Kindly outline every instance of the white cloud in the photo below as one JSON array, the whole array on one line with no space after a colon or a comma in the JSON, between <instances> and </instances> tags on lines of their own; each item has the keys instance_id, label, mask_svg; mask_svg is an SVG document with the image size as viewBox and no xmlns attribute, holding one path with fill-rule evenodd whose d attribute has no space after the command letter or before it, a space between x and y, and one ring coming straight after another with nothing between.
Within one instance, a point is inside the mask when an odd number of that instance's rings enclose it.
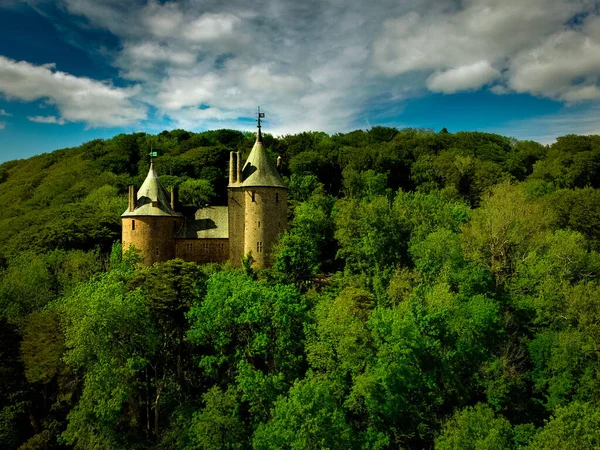
<instances>
[{"instance_id":1,"label":"white cloud","mask_svg":"<svg viewBox=\"0 0 600 450\"><path fill-rule=\"evenodd\" d=\"M12 114L7 113L4 109L0 109L0 116L11 116Z\"/></svg>"},{"instance_id":2,"label":"white cloud","mask_svg":"<svg viewBox=\"0 0 600 450\"><path fill-rule=\"evenodd\" d=\"M600 42L579 32L570 30L552 35L539 45L516 56L512 61L510 67L509 86L517 92L528 92L560 99L570 102L600 98L600 92L596 86L598 74L600 74Z\"/></svg>"},{"instance_id":3,"label":"white cloud","mask_svg":"<svg viewBox=\"0 0 600 450\"><path fill-rule=\"evenodd\" d=\"M6 129L5 128L5 124L4 122L0 122L0 130Z\"/></svg>"},{"instance_id":4,"label":"white cloud","mask_svg":"<svg viewBox=\"0 0 600 450\"><path fill-rule=\"evenodd\" d=\"M427 89L448 94L488 87L495 94L522 92L572 103L600 98L596 77L599 73L600 19L595 13L596 0L379 0L373 4L359 0L256 0L251 3L240 0L182 0L175 2L123 2L119 0L61 0L69 12L86 17L90 25L109 30L121 40L112 60L123 78L137 82L140 90L118 88L86 78L93 86L92 92L108 90L107 101L92 109L96 115L103 111L116 121L134 122L145 116L135 100L150 104L177 126L192 129L241 126L238 117L252 117L258 103L269 113L265 131L285 133L306 130L344 131L398 111L404 99L419 96ZM59 107L60 118L71 121L66 105L74 103L69 89L46 90L38 95ZM55 66L36 67L56 76ZM571 23L574 16L585 17L582 23ZM82 116L79 108L72 116Z\"/></svg>"},{"instance_id":5,"label":"white cloud","mask_svg":"<svg viewBox=\"0 0 600 450\"><path fill-rule=\"evenodd\" d=\"M182 37L191 41L202 42L217 40L226 37L231 36L235 27L241 23L241 19L231 14L215 14L207 13L202 15L188 24L181 31Z\"/></svg>"},{"instance_id":6,"label":"white cloud","mask_svg":"<svg viewBox=\"0 0 600 450\"><path fill-rule=\"evenodd\" d=\"M460 91L476 90L501 76L500 72L496 69L492 67L488 61L481 61L476 63L447 70L434 73L427 80L427 86L431 91L451 94Z\"/></svg>"},{"instance_id":7,"label":"white cloud","mask_svg":"<svg viewBox=\"0 0 600 450\"><path fill-rule=\"evenodd\" d=\"M52 124L64 125L67 122L63 119L55 116L28 116L27 118L29 121L37 123Z\"/></svg>"},{"instance_id":8,"label":"white cloud","mask_svg":"<svg viewBox=\"0 0 600 450\"><path fill-rule=\"evenodd\" d=\"M448 93L479 88L499 77L500 70L507 70L506 89L569 101L597 99L596 77L600 70L600 21L593 13L595 2L588 0L466 0L461 9L449 8L449 3L444 2L432 5L424 12L412 12L385 21L374 45L373 57L376 68L389 77L413 71L434 71L426 81L430 90ZM589 13L583 26L567 25L575 15ZM495 88L493 92L504 92L501 86Z\"/></svg>"},{"instance_id":9,"label":"white cloud","mask_svg":"<svg viewBox=\"0 0 600 450\"><path fill-rule=\"evenodd\" d=\"M109 84L83 77L78 77L59 71L54 71L47 65L37 66L23 61L19 62L0 56L0 93L9 99L16 99L26 101L32 101L41 99L57 107L60 113L60 120L67 122L84 122L90 126L121 126L133 123L146 117L145 108L135 103L132 98L139 92L139 87L125 88L118 88Z\"/></svg>"},{"instance_id":10,"label":"white cloud","mask_svg":"<svg viewBox=\"0 0 600 450\"><path fill-rule=\"evenodd\" d=\"M143 43L131 45L127 45L123 51L124 54L139 62L165 62L177 65L188 65L193 64L196 60L196 56L194 53L185 51L179 51L171 49L168 46L150 42L143 42Z\"/></svg>"}]
</instances>

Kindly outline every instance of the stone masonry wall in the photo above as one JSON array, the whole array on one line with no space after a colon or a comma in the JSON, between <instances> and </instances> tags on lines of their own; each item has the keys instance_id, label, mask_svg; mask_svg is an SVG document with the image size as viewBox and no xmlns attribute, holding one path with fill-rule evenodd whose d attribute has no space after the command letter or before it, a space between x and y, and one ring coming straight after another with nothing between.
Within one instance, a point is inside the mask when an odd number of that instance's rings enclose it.
<instances>
[{"instance_id":1,"label":"stone masonry wall","mask_svg":"<svg viewBox=\"0 0 600 450\"><path fill-rule=\"evenodd\" d=\"M221 239L214 238L208 239L176 239L176 257L186 261L198 263L198 264L214 262L226 262L229 258L229 239L225 238Z\"/></svg>"},{"instance_id":2,"label":"stone masonry wall","mask_svg":"<svg viewBox=\"0 0 600 450\"><path fill-rule=\"evenodd\" d=\"M149 266L157 262L163 262L175 258L175 241L174 237L182 223L182 219L178 218L159 216L138 216L136 217L127 217L122 219L122 247L125 252L131 245L140 251L143 258L142 264Z\"/></svg>"},{"instance_id":3,"label":"stone masonry wall","mask_svg":"<svg viewBox=\"0 0 600 450\"><path fill-rule=\"evenodd\" d=\"M287 192L285 188L271 187L248 187L244 193L245 217L244 250L243 255L251 254L255 262L254 267L263 268L272 264L272 248L287 227Z\"/></svg>"},{"instance_id":4,"label":"stone masonry wall","mask_svg":"<svg viewBox=\"0 0 600 450\"><path fill-rule=\"evenodd\" d=\"M242 187L230 187L228 190L228 208L229 236L229 259L234 267L241 267L241 260L244 255L244 192Z\"/></svg>"}]
</instances>

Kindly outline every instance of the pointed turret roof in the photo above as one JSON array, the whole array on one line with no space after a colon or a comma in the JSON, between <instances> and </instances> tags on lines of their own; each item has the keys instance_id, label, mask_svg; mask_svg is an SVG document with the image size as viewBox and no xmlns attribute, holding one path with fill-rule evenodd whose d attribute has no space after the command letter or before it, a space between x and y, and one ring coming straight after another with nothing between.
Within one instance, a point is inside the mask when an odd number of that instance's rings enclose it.
<instances>
[{"instance_id":1,"label":"pointed turret roof","mask_svg":"<svg viewBox=\"0 0 600 450\"><path fill-rule=\"evenodd\" d=\"M287 188L273 163L270 159L263 145L260 120L261 114L259 109L259 115L257 139L245 164L242 171L242 187L249 187L257 186L267 187L278 187Z\"/></svg>"},{"instance_id":2,"label":"pointed turret roof","mask_svg":"<svg viewBox=\"0 0 600 450\"><path fill-rule=\"evenodd\" d=\"M137 195L136 208L132 211L127 210L121 217L130 216L171 216L176 217L182 215L171 210L169 195L161 183L153 167L153 162L151 162L149 171L147 177L138 191Z\"/></svg>"}]
</instances>

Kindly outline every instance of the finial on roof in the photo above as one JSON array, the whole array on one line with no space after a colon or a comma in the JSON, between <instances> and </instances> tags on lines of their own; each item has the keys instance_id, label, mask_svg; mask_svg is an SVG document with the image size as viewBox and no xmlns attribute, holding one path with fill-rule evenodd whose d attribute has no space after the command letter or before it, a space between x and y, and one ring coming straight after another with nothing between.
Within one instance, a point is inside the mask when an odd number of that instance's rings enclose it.
<instances>
[{"instance_id":1,"label":"finial on roof","mask_svg":"<svg viewBox=\"0 0 600 450\"><path fill-rule=\"evenodd\" d=\"M265 113L261 113L260 110L260 106L258 106L258 112L257 117L258 115L257 121L258 123L257 128L258 126L257 142L262 142L261 123L261 118L263 118L265 117Z\"/></svg>"},{"instance_id":2,"label":"finial on roof","mask_svg":"<svg viewBox=\"0 0 600 450\"><path fill-rule=\"evenodd\" d=\"M150 166L152 169L153 165L153 158L157 157L157 152L155 151L153 151L152 142L151 145L151 152L149 153L150 159Z\"/></svg>"}]
</instances>

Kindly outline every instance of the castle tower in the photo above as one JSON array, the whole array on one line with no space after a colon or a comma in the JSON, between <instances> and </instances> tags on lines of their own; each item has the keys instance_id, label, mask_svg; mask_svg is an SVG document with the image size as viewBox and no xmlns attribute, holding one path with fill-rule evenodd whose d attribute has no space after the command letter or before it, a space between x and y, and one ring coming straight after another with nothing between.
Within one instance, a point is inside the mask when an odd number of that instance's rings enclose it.
<instances>
[{"instance_id":1,"label":"castle tower","mask_svg":"<svg viewBox=\"0 0 600 450\"><path fill-rule=\"evenodd\" d=\"M175 212L176 197L173 191L169 202L169 196L165 189L160 182L151 162L147 177L135 197L133 186L129 186L129 203L128 208L122 215L122 248L124 253L131 245L140 251L143 258L142 264L150 266L156 262L163 262L175 258L175 237L184 220L180 213Z\"/></svg>"},{"instance_id":2,"label":"castle tower","mask_svg":"<svg viewBox=\"0 0 600 450\"><path fill-rule=\"evenodd\" d=\"M229 187L229 221L230 261L236 266L241 265L241 259L251 253L255 268L263 268L269 266L272 262L272 249L279 239L279 235L285 231L287 224L287 188L274 165L270 160L263 145L260 119L265 115L258 110L258 131L256 141L242 170L239 152L230 154Z\"/></svg>"}]
</instances>

